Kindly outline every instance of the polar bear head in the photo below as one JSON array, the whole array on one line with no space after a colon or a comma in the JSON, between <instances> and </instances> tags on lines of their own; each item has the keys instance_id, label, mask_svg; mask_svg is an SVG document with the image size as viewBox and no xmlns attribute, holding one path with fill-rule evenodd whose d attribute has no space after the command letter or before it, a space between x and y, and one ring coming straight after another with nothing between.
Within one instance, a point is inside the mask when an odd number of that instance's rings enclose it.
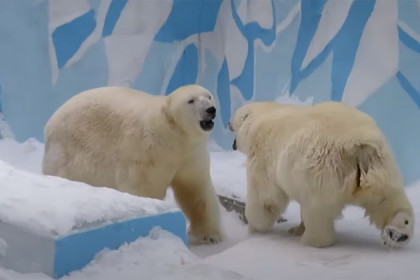
<instances>
[{"instance_id":1,"label":"polar bear head","mask_svg":"<svg viewBox=\"0 0 420 280\"><path fill-rule=\"evenodd\" d=\"M276 102L254 102L243 106L238 109L235 113L229 125L229 129L235 133L236 137L234 141L232 146L233 150L238 150L244 153L247 151L246 144L249 140L249 132L250 128L254 121L257 117L264 113L268 113L274 109L280 108L287 105L283 105Z\"/></svg>"},{"instance_id":2,"label":"polar bear head","mask_svg":"<svg viewBox=\"0 0 420 280\"><path fill-rule=\"evenodd\" d=\"M382 232L382 237L384 245L392 247L399 247L404 244L408 242L411 238L414 232L414 218L411 212L404 211L400 211L395 215L385 227Z\"/></svg>"},{"instance_id":3,"label":"polar bear head","mask_svg":"<svg viewBox=\"0 0 420 280\"><path fill-rule=\"evenodd\" d=\"M381 232L381 237L384 245L388 247L397 248L406 245L412 238L414 233L415 219L412 206L402 186L398 188L389 188L386 197L378 208L376 214L371 216L379 221L384 220Z\"/></svg>"},{"instance_id":4,"label":"polar bear head","mask_svg":"<svg viewBox=\"0 0 420 280\"><path fill-rule=\"evenodd\" d=\"M197 136L208 135L214 126L214 120L216 115L216 111L214 97L209 91L202 87L194 84L195 85L187 85L178 88L168 95L167 104L167 112L172 122L180 129L188 134Z\"/></svg>"},{"instance_id":5,"label":"polar bear head","mask_svg":"<svg viewBox=\"0 0 420 280\"><path fill-rule=\"evenodd\" d=\"M414 233L415 219L412 205L405 191L403 179L389 147L385 142L371 142L368 144L359 145L358 151L353 152L357 159L357 187L353 194L354 201L365 209L365 216L369 217L371 223L381 230L381 236L383 244L388 247L397 248L407 244L412 238Z\"/></svg>"}]
</instances>

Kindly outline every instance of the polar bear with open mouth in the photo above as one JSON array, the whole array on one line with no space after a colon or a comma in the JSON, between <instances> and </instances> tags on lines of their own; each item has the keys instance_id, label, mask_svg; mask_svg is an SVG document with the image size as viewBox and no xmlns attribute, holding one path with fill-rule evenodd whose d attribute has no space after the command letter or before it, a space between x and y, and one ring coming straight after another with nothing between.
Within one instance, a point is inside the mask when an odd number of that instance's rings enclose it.
<instances>
[{"instance_id":1,"label":"polar bear with open mouth","mask_svg":"<svg viewBox=\"0 0 420 280\"><path fill-rule=\"evenodd\" d=\"M167 96L156 96L134 89L119 87L104 87L87 90L72 97L51 116L45 128L45 152L43 162L43 174L58 176L96 186L109 187L138 196L164 199L168 188L172 187L177 201L190 222L189 236L191 241L207 243L218 243L221 239L219 204L210 176L210 158L207 148L208 137L214 126L216 111L214 97L209 91L198 85L187 85L178 88Z\"/></svg>"}]
</instances>

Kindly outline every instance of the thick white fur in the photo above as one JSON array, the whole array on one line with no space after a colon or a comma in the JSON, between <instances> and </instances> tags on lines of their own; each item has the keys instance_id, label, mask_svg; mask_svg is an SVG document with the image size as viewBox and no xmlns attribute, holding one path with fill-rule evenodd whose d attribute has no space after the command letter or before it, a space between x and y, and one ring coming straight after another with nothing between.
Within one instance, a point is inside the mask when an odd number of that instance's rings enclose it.
<instances>
[{"instance_id":1,"label":"thick white fur","mask_svg":"<svg viewBox=\"0 0 420 280\"><path fill-rule=\"evenodd\" d=\"M289 232L295 235L302 235L301 242L314 247L325 247L334 244L334 220L340 217L344 206L355 205L362 207L372 223L381 230L384 244L394 247L404 244L413 236L414 218L412 207L405 193L401 176L386 138L371 117L353 107L338 102L327 102L308 107L295 105L282 105L272 102L258 102L246 105L237 110L230 126L235 133L237 149L247 155L247 179L248 183L245 215L251 228L260 231L266 231L270 229L278 217L286 208L290 200L295 200L300 204L302 221L299 226L291 228ZM403 235L405 240L396 240Z\"/></svg>"},{"instance_id":2,"label":"thick white fur","mask_svg":"<svg viewBox=\"0 0 420 280\"><path fill-rule=\"evenodd\" d=\"M218 200L210 178L210 159L207 149L207 142L209 131L203 131L198 122L205 117L205 110L214 105L212 93L197 85L190 85L179 88L167 96L155 96L134 89L115 87L102 87L83 92L71 98L56 111L47 123L45 130L45 153L43 161L43 173L84 182L94 186L106 186L135 195L160 199L164 199L168 187L172 186L177 201L190 222L189 234L192 241L211 243L220 241L221 236Z\"/></svg>"}]
</instances>

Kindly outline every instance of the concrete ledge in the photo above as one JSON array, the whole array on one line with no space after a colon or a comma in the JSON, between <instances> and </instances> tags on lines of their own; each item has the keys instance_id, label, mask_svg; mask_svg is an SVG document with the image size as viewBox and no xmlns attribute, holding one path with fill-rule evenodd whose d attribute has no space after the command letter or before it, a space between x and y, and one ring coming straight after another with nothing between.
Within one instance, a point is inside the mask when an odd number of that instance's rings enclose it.
<instances>
[{"instance_id":1,"label":"concrete ledge","mask_svg":"<svg viewBox=\"0 0 420 280\"><path fill-rule=\"evenodd\" d=\"M146 237L154 227L159 227L168 231L179 237L186 245L188 242L186 231L186 220L184 214L179 211L175 212L165 213L147 217L143 217L97 227L60 237L48 236L44 236L35 232L30 232L20 227L8 223L0 222L0 236L6 245L6 248L2 248L0 263L3 267L15 270L22 273L41 272L55 278L59 278L75 270L81 269L91 261L97 253L106 248L111 249L116 249L123 244L134 241L140 237Z\"/></svg>"},{"instance_id":2,"label":"concrete ledge","mask_svg":"<svg viewBox=\"0 0 420 280\"><path fill-rule=\"evenodd\" d=\"M187 221L183 213L174 205L164 201L154 199L137 197L108 188L100 188L55 177L40 175L22 171L0 161L0 266L24 273L42 272L54 278L59 278L75 270L81 269L93 259L97 253L106 248L111 249L116 249L125 243L130 243L141 237L147 236L154 227L159 227L179 237L187 245Z\"/></svg>"},{"instance_id":3,"label":"concrete ledge","mask_svg":"<svg viewBox=\"0 0 420 280\"><path fill-rule=\"evenodd\" d=\"M58 278L63 276L74 270L81 269L91 261L98 252L105 248L116 249L125 243L133 242L140 237L146 237L154 227L159 227L168 231L181 238L186 246L188 242L186 231L186 219L182 212L174 212L170 213L165 213L148 217L143 217L109 225L63 237L55 240L55 250L52 277Z\"/></svg>"},{"instance_id":4,"label":"concrete ledge","mask_svg":"<svg viewBox=\"0 0 420 280\"><path fill-rule=\"evenodd\" d=\"M55 278L59 278L75 270L81 269L91 261L97 253L106 248L112 249L116 249L125 243L129 243L141 237L147 236L154 227L159 227L168 231L179 237L186 245L188 242L186 228L186 220L183 212L177 211L150 216L137 218L84 230L64 236L57 237L51 236L44 236L35 232L30 232L22 228L8 223L0 222L0 237L6 245L1 254L0 263L3 267L24 273L41 272Z\"/></svg>"}]
</instances>

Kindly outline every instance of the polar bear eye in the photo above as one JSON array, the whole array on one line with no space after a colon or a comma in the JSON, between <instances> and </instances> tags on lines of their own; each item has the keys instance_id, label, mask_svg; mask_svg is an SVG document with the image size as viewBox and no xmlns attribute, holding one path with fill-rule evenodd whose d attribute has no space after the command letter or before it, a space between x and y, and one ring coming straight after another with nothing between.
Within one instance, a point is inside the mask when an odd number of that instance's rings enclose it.
<instances>
[{"instance_id":1,"label":"polar bear eye","mask_svg":"<svg viewBox=\"0 0 420 280\"><path fill-rule=\"evenodd\" d=\"M408 220L405 220L404 224L405 222L405 225L407 225L409 224Z\"/></svg>"},{"instance_id":2,"label":"polar bear eye","mask_svg":"<svg viewBox=\"0 0 420 280\"><path fill-rule=\"evenodd\" d=\"M193 104L194 103L194 99L190 99L188 102L188 104Z\"/></svg>"},{"instance_id":3,"label":"polar bear eye","mask_svg":"<svg viewBox=\"0 0 420 280\"><path fill-rule=\"evenodd\" d=\"M211 96L208 96L208 99L211 100Z\"/></svg>"}]
</instances>

